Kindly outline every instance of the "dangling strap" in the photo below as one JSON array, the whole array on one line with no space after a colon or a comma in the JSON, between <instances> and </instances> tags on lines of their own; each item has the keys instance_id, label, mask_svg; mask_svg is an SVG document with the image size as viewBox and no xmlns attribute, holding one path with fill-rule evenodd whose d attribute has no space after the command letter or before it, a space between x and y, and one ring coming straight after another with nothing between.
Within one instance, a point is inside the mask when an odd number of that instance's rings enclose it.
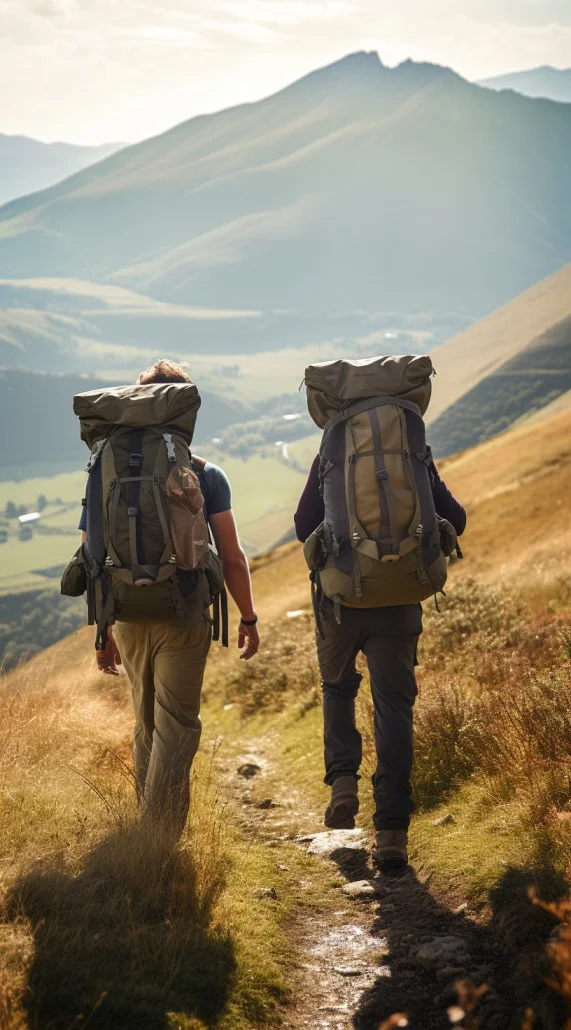
<instances>
[{"instance_id":1,"label":"dangling strap","mask_svg":"<svg viewBox=\"0 0 571 1030\"><path fill-rule=\"evenodd\" d=\"M224 587L219 595L221 622L221 642L222 646L228 648L229 644L229 630L228 607L228 598L226 589Z\"/></svg>"},{"instance_id":2,"label":"dangling strap","mask_svg":"<svg viewBox=\"0 0 571 1030\"><path fill-rule=\"evenodd\" d=\"M99 582L101 591L102 605L101 611L97 619L97 628L95 646L95 650L105 650L108 642L108 631L109 625L113 618L114 612L114 599L111 585L106 578L100 577Z\"/></svg>"},{"instance_id":3,"label":"dangling strap","mask_svg":"<svg viewBox=\"0 0 571 1030\"><path fill-rule=\"evenodd\" d=\"M310 571L311 592L312 606L317 630L321 639L325 639L325 636L323 626L322 614L319 605L320 586L319 581L319 574L317 570Z\"/></svg>"},{"instance_id":4,"label":"dangling strap","mask_svg":"<svg viewBox=\"0 0 571 1030\"><path fill-rule=\"evenodd\" d=\"M220 640L220 595L216 594L213 599L213 617L212 640L216 642Z\"/></svg>"}]
</instances>

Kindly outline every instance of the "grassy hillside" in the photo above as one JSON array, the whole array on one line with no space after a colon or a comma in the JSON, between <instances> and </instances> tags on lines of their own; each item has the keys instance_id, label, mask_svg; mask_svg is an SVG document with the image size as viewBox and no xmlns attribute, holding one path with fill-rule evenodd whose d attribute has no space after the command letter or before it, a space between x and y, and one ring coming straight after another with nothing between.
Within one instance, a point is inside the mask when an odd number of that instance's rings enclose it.
<instances>
[{"instance_id":1,"label":"grassy hillside","mask_svg":"<svg viewBox=\"0 0 571 1030\"><path fill-rule=\"evenodd\" d=\"M552 1030L563 1025L565 1013L543 981L548 972L543 949L556 922L533 906L526 891L531 883L548 899L568 892L571 863L568 708L571 628L569 501L571 496L570 411L533 426L522 426L444 464L444 476L469 508L464 562L453 565L442 616L427 603L420 655L415 793L418 809L411 833L416 874L407 886L360 916L342 893L338 866L313 864L291 837L318 830L326 793L322 783L319 694L306 570L297 544L252 562L264 648L255 663L237 666L234 653L213 652L206 677L203 751L193 779L193 816L180 850L170 857L137 834L130 774L130 707L124 680L102 681L91 668L91 635L78 633L4 680L0 781L3 802L0 1014L7 1030L29 1024L68 1027L82 1015L93 1027L177 1026L184 1030L316 1025L303 1016L309 995L324 981L340 907L357 934L374 924L381 968L351 1019L371 1030L392 1011L406 1009L418 1030L446 1026L446 991L408 959L403 937L422 933L420 913L436 912L432 933L478 934L485 947L486 968L470 974L494 980L482 1027L522 1027L525 1008L533 1008L535 1030ZM365 681L358 707L365 748L361 824L368 826L371 812L372 714ZM262 755L262 770L245 793L237 790L235 769L245 754ZM563 942L551 948L562 978L570 971ZM561 928L552 942L566 940ZM278 815L266 811L269 798Z\"/></svg>"},{"instance_id":2,"label":"grassy hillside","mask_svg":"<svg viewBox=\"0 0 571 1030\"><path fill-rule=\"evenodd\" d=\"M448 408L517 355L539 342L540 338L571 316L571 263L472 326L440 347L434 357L437 373L433 383L433 395L428 415L428 423L433 423Z\"/></svg>"},{"instance_id":3,"label":"grassy hillside","mask_svg":"<svg viewBox=\"0 0 571 1030\"><path fill-rule=\"evenodd\" d=\"M517 422L555 404L559 398L565 407L565 396L571 388L571 315L524 346L515 357L503 363L443 412L430 426L431 445L435 456L447 455L468 448L493 436Z\"/></svg>"},{"instance_id":4,"label":"grassy hillside","mask_svg":"<svg viewBox=\"0 0 571 1030\"><path fill-rule=\"evenodd\" d=\"M191 120L162 135L127 149L58 186L4 207L0 213L0 274L16 277L64 276L114 282L171 302L238 309L302 311L322 315L331 311L487 312L570 260L571 230L567 193L571 159L571 108L471 86L448 69L408 61L393 70L384 67L375 53L351 55L262 101Z\"/></svg>"}]
</instances>

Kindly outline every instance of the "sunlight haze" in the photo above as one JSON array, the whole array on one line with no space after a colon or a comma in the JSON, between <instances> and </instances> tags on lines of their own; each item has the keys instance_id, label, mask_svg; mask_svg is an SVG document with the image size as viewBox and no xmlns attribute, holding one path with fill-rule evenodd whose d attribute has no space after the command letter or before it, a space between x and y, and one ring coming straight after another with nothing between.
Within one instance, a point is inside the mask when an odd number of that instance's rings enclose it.
<instances>
[{"instance_id":1,"label":"sunlight haze","mask_svg":"<svg viewBox=\"0 0 571 1030\"><path fill-rule=\"evenodd\" d=\"M376 0L182 0L115 0L0 0L0 82L4 100L0 132L91 144L116 140L134 141L159 132L191 116L259 98L278 89L302 75L355 49L377 50L383 62L392 66L409 57L451 66L471 80L542 64L571 65L571 4L566 0L439 0L401 0L400 4Z\"/></svg>"}]
</instances>

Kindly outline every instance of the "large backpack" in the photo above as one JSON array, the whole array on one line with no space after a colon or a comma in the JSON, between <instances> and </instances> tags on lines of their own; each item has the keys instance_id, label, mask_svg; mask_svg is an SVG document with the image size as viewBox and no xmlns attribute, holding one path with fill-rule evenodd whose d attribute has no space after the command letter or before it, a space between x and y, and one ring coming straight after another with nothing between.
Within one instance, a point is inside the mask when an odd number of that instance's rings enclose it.
<instances>
[{"instance_id":1,"label":"large backpack","mask_svg":"<svg viewBox=\"0 0 571 1030\"><path fill-rule=\"evenodd\" d=\"M431 456L426 441L423 417L431 396L432 363L428 356L401 356L356 360L339 360L310 365L305 374L309 412L318 426L324 430L319 457L319 481L325 509L324 522L305 543L305 555L313 580L332 601L339 621L341 605L367 608L417 603L443 590L447 575L446 557L457 545L454 529L436 516L429 474Z\"/></svg>"},{"instance_id":2,"label":"large backpack","mask_svg":"<svg viewBox=\"0 0 571 1030\"><path fill-rule=\"evenodd\" d=\"M190 450L200 399L195 384L170 382L92 390L74 397L74 411L80 418L81 436L90 449L86 495L86 540L67 575L68 584L82 583L78 565L85 565L89 624L97 624L96 648L106 647L108 625L114 621L135 622L166 622L180 619L199 620L213 603L215 639L218 635L221 606L223 618L223 643L227 645L227 610L223 576L219 560L210 547L198 477L192 467ZM184 526L190 527L189 558L178 552L173 540L185 540ZM178 518L185 489L192 491L187 518ZM185 576L179 576L181 568L187 570Z\"/></svg>"}]
</instances>

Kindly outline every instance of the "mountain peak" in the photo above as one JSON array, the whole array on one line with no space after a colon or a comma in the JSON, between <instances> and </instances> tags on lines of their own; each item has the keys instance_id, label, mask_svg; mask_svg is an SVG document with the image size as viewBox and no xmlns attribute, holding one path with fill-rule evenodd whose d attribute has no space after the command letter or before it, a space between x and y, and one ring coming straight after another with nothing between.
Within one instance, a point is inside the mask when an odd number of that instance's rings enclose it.
<instances>
[{"instance_id":1,"label":"mountain peak","mask_svg":"<svg viewBox=\"0 0 571 1030\"><path fill-rule=\"evenodd\" d=\"M374 51L358 51L349 54L304 76L291 85L287 90L303 87L307 84L319 83L329 86L336 83L342 84L348 81L357 82L365 82L377 80L380 75L388 71L382 63L378 53Z\"/></svg>"}]
</instances>

